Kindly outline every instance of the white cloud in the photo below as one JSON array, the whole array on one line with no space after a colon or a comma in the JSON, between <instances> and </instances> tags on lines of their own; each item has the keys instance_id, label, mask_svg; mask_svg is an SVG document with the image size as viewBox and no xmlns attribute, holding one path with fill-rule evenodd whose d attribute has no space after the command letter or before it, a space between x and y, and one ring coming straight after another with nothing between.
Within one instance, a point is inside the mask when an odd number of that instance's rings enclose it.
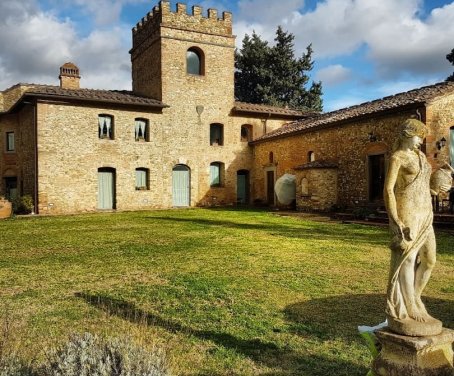
<instances>
[{"instance_id":1,"label":"white cloud","mask_svg":"<svg viewBox=\"0 0 454 376\"><path fill-rule=\"evenodd\" d=\"M240 4L240 20L236 23L239 39L244 32L250 32L259 22L262 30L274 31L279 23L296 36L295 43L298 53L302 52L309 43L313 44L315 59L330 58L349 55L366 45L367 57L382 77L396 78L403 72L421 74L438 72L441 76L450 71L449 63L445 60L445 56L452 48L452 37L454 33L454 2L434 10L424 19L420 18L423 8L423 0L328 0L319 2L314 10L309 12L301 12L301 1L293 0L282 0L278 2L269 0L242 0ZM269 31L264 39L272 40ZM253 5L257 5L255 12L251 16L252 11Z\"/></svg>"},{"instance_id":2,"label":"white cloud","mask_svg":"<svg viewBox=\"0 0 454 376\"><path fill-rule=\"evenodd\" d=\"M322 81L323 87L330 86L334 86L344 82L350 79L352 75L351 69L345 67L339 64L334 64L336 65L331 65L324 68L318 70L315 76L315 81Z\"/></svg>"},{"instance_id":3,"label":"white cloud","mask_svg":"<svg viewBox=\"0 0 454 376\"><path fill-rule=\"evenodd\" d=\"M0 75L0 88L3 89L19 82L47 83L58 84L59 66L68 61L72 61L81 68L82 83L87 82L90 87L123 89L130 88L131 82L129 64L130 30L129 26L111 28L101 31L94 31L84 38L79 37L73 23L69 20L58 20L54 14L41 11L33 1L19 2L0 2L0 12L2 16L0 23L0 72L8 72Z\"/></svg>"}]
</instances>

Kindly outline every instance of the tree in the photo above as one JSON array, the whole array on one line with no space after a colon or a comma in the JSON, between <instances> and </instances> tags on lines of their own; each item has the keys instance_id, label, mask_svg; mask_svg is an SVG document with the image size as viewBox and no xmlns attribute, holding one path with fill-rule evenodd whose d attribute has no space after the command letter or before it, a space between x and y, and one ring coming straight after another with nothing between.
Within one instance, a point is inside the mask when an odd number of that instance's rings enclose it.
<instances>
[{"instance_id":1,"label":"tree","mask_svg":"<svg viewBox=\"0 0 454 376\"><path fill-rule=\"evenodd\" d=\"M235 52L235 94L238 100L252 103L267 104L277 106L320 111L322 110L322 87L321 82L313 82L310 88L306 89L309 79L307 73L313 69L312 52L312 45L308 46L300 58L295 58L294 45L294 35L285 31L279 26L276 31L275 44L271 47L254 32L251 37L245 35L241 50Z\"/></svg>"},{"instance_id":2,"label":"tree","mask_svg":"<svg viewBox=\"0 0 454 376\"><path fill-rule=\"evenodd\" d=\"M450 53L446 55L446 59L453 65L454 65L454 49L452 49ZM454 81L454 74L453 72L446 80L449 81Z\"/></svg>"}]
</instances>

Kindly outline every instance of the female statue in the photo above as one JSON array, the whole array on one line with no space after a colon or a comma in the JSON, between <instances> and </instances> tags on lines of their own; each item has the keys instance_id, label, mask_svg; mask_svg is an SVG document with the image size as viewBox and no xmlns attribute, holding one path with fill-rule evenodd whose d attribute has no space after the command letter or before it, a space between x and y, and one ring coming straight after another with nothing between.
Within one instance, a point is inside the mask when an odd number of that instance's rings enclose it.
<instances>
[{"instance_id":1,"label":"female statue","mask_svg":"<svg viewBox=\"0 0 454 376\"><path fill-rule=\"evenodd\" d=\"M390 161L385 183L384 193L385 203L389 218L389 225L393 236L390 246L392 252L387 295L387 305L386 312L390 329L399 334L417 336L435 335L440 333L442 329L442 323L429 315L421 299L421 295L429 279L436 260L436 243L432 224L433 218L430 181L431 173L431 168L425 156L419 149L425 136L426 129L423 123L415 119L408 119L398 128L398 138ZM450 189L451 182L434 187L437 191Z\"/></svg>"}]
</instances>

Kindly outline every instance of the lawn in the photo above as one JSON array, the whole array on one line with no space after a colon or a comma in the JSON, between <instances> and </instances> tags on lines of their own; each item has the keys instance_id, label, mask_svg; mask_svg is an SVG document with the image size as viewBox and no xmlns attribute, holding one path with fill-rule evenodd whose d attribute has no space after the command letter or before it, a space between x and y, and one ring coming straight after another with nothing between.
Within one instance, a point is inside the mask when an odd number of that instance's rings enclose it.
<instances>
[{"instance_id":1,"label":"lawn","mask_svg":"<svg viewBox=\"0 0 454 376\"><path fill-rule=\"evenodd\" d=\"M177 375L365 375L371 357L356 330L357 325L375 325L384 320L385 292L389 257L387 228L316 222L280 216L265 211L188 209L178 210L90 214L75 216L18 218L0 222L0 319L12 321L14 335L8 346L16 348L27 359L43 359L46 346L64 341L70 333L92 332L105 336L129 336L145 347L158 346L165 351L173 373ZM438 259L433 276L425 292L425 301L430 312L454 330L454 235L440 232L437 236Z\"/></svg>"}]
</instances>

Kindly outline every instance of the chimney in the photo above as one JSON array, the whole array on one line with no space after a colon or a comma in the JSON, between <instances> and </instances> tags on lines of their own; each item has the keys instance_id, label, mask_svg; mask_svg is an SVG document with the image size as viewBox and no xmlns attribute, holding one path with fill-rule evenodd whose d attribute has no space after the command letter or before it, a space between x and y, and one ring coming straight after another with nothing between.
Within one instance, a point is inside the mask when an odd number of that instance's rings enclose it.
<instances>
[{"instance_id":1,"label":"chimney","mask_svg":"<svg viewBox=\"0 0 454 376\"><path fill-rule=\"evenodd\" d=\"M71 62L68 62L60 67L60 73L59 77L60 81L60 87L67 89L80 89L80 75L79 68Z\"/></svg>"}]
</instances>

